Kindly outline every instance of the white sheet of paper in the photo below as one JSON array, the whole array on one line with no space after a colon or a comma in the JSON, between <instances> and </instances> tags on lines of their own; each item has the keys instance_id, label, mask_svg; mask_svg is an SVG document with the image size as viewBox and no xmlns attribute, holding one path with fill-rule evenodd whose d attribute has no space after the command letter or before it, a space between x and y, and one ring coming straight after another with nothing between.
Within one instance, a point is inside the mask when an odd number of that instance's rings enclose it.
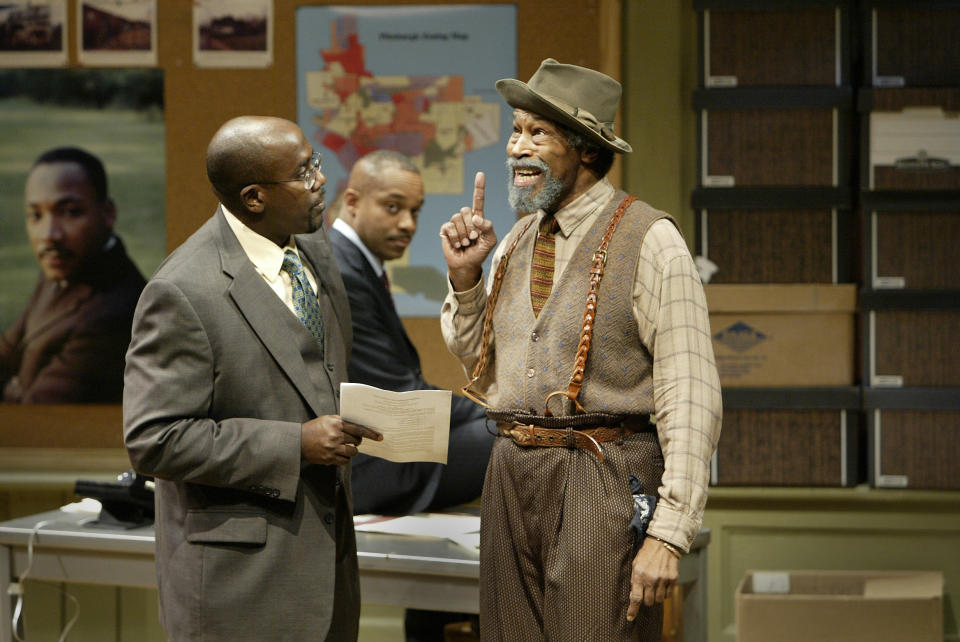
<instances>
[{"instance_id":1,"label":"white sheet of paper","mask_svg":"<svg viewBox=\"0 0 960 642\"><path fill-rule=\"evenodd\" d=\"M359 447L359 452L397 462L427 461L446 463L448 450L451 394L450 390L422 390L403 392L388 391L362 384L352 383L341 383L341 405L340 414L346 420L373 428L382 434L384 438L381 442L364 439Z\"/></svg>"},{"instance_id":2,"label":"white sheet of paper","mask_svg":"<svg viewBox=\"0 0 960 642\"><path fill-rule=\"evenodd\" d=\"M422 513L408 516L389 518L363 515L355 517L355 530L359 531L406 535L421 535L451 539L455 540L474 533L479 538L480 519L479 515L454 514L442 513Z\"/></svg>"}]
</instances>

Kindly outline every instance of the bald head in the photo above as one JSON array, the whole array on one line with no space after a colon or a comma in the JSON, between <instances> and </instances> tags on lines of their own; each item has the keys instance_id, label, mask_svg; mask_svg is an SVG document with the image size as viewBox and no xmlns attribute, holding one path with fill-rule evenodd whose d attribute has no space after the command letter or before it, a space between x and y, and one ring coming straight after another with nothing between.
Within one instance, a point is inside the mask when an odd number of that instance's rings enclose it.
<instances>
[{"instance_id":1,"label":"bald head","mask_svg":"<svg viewBox=\"0 0 960 642\"><path fill-rule=\"evenodd\" d=\"M298 126L293 122L280 118L257 116L241 116L228 121L215 133L208 146L206 162L208 177L215 192L223 205L249 228L281 246L287 244L291 235L314 232L323 224L324 188L325 178L315 163L312 147Z\"/></svg>"},{"instance_id":2,"label":"bald head","mask_svg":"<svg viewBox=\"0 0 960 642\"><path fill-rule=\"evenodd\" d=\"M225 122L214 135L208 146L206 158L207 175L214 190L223 203L232 211L243 211L243 206L239 192L244 186L273 178L278 168L278 162L289 156L289 150L298 146L304 137L296 124L281 118L258 116L241 116Z\"/></svg>"},{"instance_id":3,"label":"bald head","mask_svg":"<svg viewBox=\"0 0 960 642\"><path fill-rule=\"evenodd\" d=\"M388 169L396 169L420 175L419 169L406 155L390 150L377 150L367 154L356 161L350 173L348 181L348 189L353 189L361 193L369 188L373 179Z\"/></svg>"}]
</instances>

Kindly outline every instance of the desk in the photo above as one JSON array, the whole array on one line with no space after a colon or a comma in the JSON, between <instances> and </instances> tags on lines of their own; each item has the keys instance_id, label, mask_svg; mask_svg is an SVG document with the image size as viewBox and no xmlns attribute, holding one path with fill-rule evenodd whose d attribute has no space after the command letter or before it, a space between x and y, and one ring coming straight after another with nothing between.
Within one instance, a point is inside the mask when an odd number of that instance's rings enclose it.
<instances>
[{"instance_id":1,"label":"desk","mask_svg":"<svg viewBox=\"0 0 960 642\"><path fill-rule=\"evenodd\" d=\"M6 599L7 587L26 567L28 542L35 525L43 521L51 522L39 530L35 541L33 567L29 575L31 579L150 588L156 587L153 526L126 530L95 528L83 525L92 517L55 510L0 523L0 642L11 642L11 599ZM362 597L365 603L426 609L477 613L479 604L479 555L445 539L425 537L356 532ZM708 530L703 530L696 539L691 553L680 560L679 583L687 586L683 608L684 630L688 640L706 640L706 586Z\"/></svg>"}]
</instances>

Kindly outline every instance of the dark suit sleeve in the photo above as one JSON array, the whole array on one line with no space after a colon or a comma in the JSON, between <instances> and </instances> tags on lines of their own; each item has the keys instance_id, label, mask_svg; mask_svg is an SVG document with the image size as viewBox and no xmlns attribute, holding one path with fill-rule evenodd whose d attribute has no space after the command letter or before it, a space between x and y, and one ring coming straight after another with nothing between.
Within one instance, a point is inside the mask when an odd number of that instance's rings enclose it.
<instances>
[{"instance_id":1,"label":"dark suit sleeve","mask_svg":"<svg viewBox=\"0 0 960 642\"><path fill-rule=\"evenodd\" d=\"M344 270L342 274L350 302L353 332L353 348L348 367L349 377L352 382L361 383L389 390L402 391L433 389L422 377L416 355L405 344L405 339L397 334L388 324L388 317L392 312L383 309L383 300L375 289L382 287L379 282L364 278L352 271Z\"/></svg>"},{"instance_id":2,"label":"dark suit sleeve","mask_svg":"<svg viewBox=\"0 0 960 642\"><path fill-rule=\"evenodd\" d=\"M295 498L300 472L300 423L251 417L211 418L210 413L214 400L217 366L211 341L206 328L191 302L175 284L155 278L145 287L134 317L132 338L127 357L123 405L125 445L136 470L165 479L247 490L265 487L278 489L278 498L291 501ZM257 386L270 385L250 371L250 389L241 394L256 394ZM224 335L239 334L238 330Z\"/></svg>"}]
</instances>

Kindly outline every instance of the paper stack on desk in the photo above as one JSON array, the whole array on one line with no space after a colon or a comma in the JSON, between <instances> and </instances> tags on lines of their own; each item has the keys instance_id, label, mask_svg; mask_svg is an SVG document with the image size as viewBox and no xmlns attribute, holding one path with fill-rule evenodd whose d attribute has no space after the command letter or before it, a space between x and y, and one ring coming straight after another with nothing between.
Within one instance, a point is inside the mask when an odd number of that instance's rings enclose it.
<instances>
[{"instance_id":1,"label":"paper stack on desk","mask_svg":"<svg viewBox=\"0 0 960 642\"><path fill-rule=\"evenodd\" d=\"M376 515L358 515L354 517L355 529L359 531L416 536L427 536L447 539L473 551L479 549L479 535L480 519L479 515L436 513L422 513L414 515L399 517L391 517Z\"/></svg>"}]
</instances>

